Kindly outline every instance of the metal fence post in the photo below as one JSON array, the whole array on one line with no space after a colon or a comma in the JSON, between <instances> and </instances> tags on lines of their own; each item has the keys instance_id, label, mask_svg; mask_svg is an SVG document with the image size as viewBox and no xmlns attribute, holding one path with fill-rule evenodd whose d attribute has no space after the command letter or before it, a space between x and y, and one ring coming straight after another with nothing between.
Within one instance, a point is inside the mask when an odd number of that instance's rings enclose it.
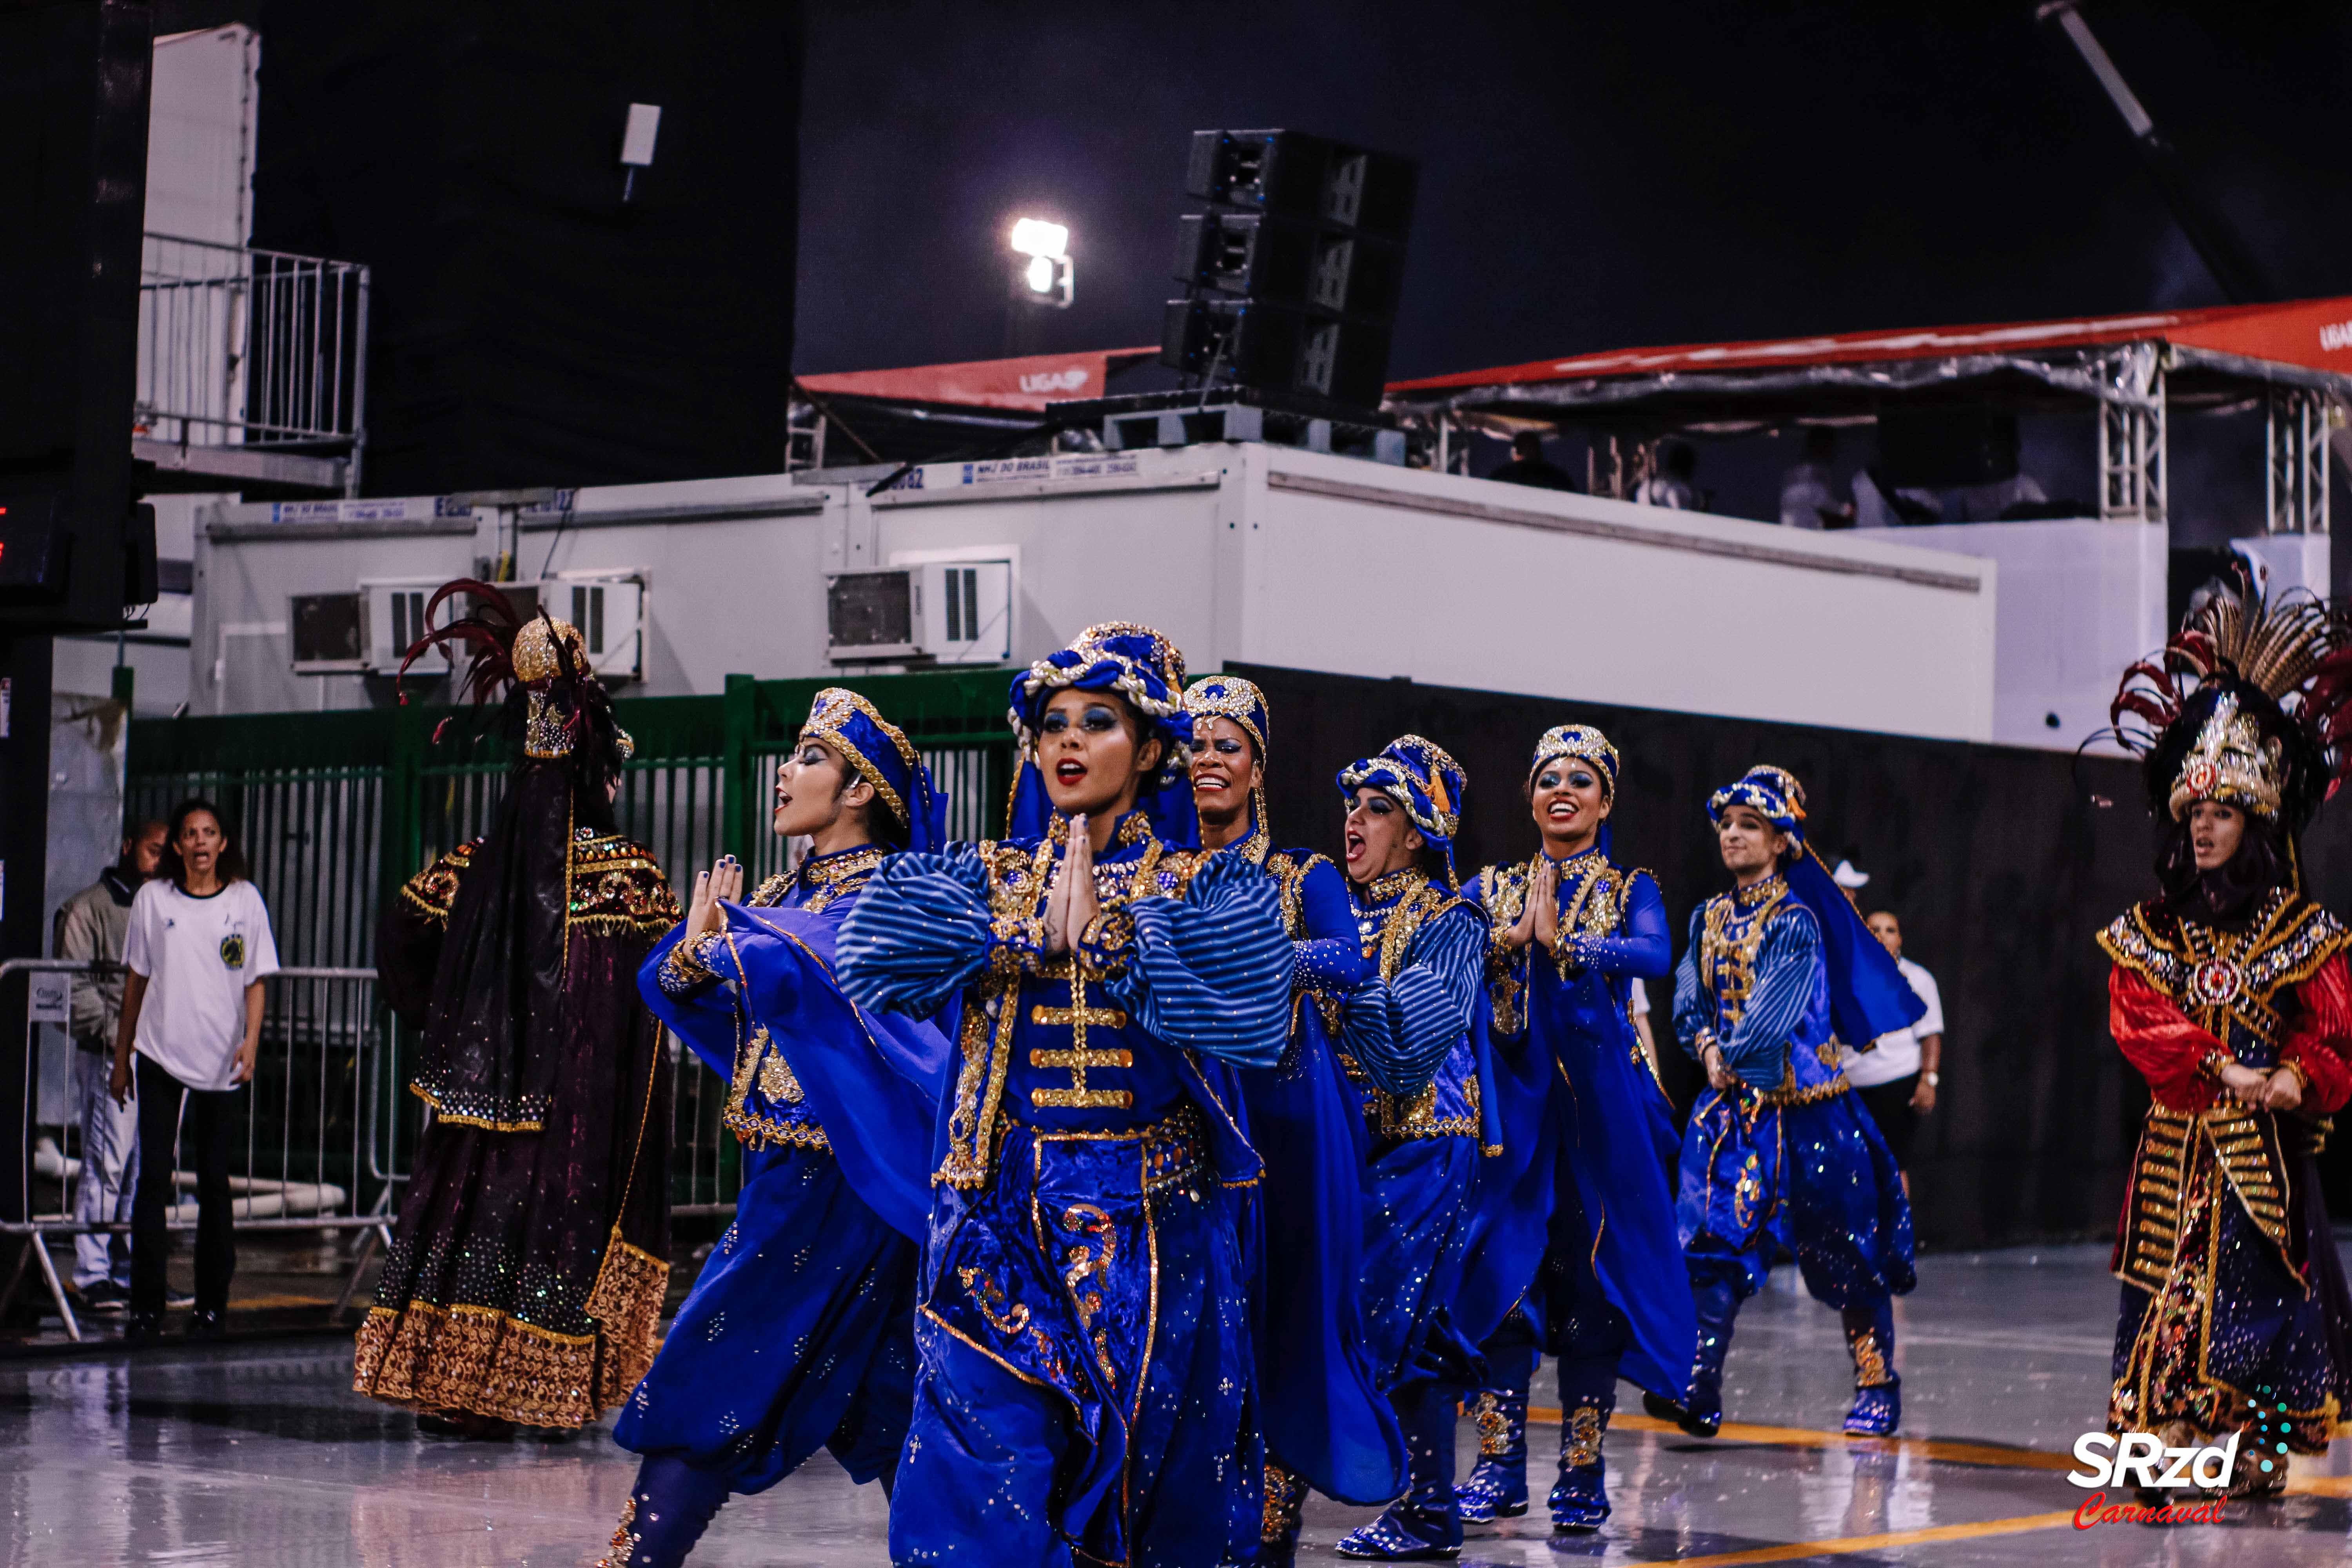
<instances>
[{"instance_id":1,"label":"metal fence post","mask_svg":"<svg viewBox=\"0 0 2352 1568\"><path fill-rule=\"evenodd\" d=\"M751 864L757 805L761 798L761 781L752 777L758 715L758 684L754 676L730 673L725 679L723 697L722 807L721 848L747 866Z\"/></svg>"}]
</instances>

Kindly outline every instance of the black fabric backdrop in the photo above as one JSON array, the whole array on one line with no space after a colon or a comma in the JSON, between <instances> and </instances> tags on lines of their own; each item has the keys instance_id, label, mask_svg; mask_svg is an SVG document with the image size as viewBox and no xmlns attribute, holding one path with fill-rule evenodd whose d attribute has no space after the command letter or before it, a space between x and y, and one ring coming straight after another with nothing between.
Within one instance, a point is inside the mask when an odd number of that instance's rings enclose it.
<instances>
[{"instance_id":1,"label":"black fabric backdrop","mask_svg":"<svg viewBox=\"0 0 2352 1568\"><path fill-rule=\"evenodd\" d=\"M1677 713L1241 666L1265 690L1274 720L1267 789L1276 842L1338 854L1342 815L1333 776L1340 766L1411 731L1445 746L1471 780L1459 858L1465 878L1483 864L1532 854L1538 838L1520 789L1537 737L1551 724L1585 721L1605 731L1624 766L1612 822L1619 863L1652 869L1661 883L1681 953L1692 909L1727 883L1704 809L1706 796L1758 762L1790 768L1806 786L1812 843L1830 865L1844 855L1872 875L1864 905L1899 913L1909 955L1937 976L1948 1021L1939 1101L1915 1145L1911 1191L1923 1245L1958 1248L2042 1238L2111 1237L2147 1093L2105 1030L2106 963L2091 941L2097 929L2152 888L2152 833L2135 765L2116 760ZM2352 807L2318 823L2304 841L2314 894L2340 911L2352 887ZM1701 1078L1672 1039L1667 984L1650 987L1669 1087L1685 1114ZM2326 1162L2332 1207L2345 1213L2347 1163L2333 1150Z\"/></svg>"},{"instance_id":2,"label":"black fabric backdrop","mask_svg":"<svg viewBox=\"0 0 2352 1568\"><path fill-rule=\"evenodd\" d=\"M369 264L373 273L366 490L374 494L439 493L471 488L634 482L773 471L782 468L796 264L798 124L803 46L797 0L542 3L511 0L268 0L262 6L256 245ZM656 156L625 205L619 142L631 101L661 106Z\"/></svg>"}]
</instances>

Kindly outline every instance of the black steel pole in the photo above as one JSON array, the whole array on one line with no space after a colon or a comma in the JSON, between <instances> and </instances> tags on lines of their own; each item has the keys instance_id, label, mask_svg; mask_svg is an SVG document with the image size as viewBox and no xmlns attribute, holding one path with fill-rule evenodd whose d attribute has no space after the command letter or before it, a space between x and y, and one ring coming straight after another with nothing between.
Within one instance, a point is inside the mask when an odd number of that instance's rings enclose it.
<instances>
[{"instance_id":1,"label":"black steel pole","mask_svg":"<svg viewBox=\"0 0 2352 1568\"><path fill-rule=\"evenodd\" d=\"M17 635L0 640L0 960L44 956L53 643L48 636ZM35 1091L26 1015L28 985L19 975L0 987L0 1142L9 1152L0 1162L0 1220L23 1221L30 1213L30 1140L26 1137Z\"/></svg>"}]
</instances>

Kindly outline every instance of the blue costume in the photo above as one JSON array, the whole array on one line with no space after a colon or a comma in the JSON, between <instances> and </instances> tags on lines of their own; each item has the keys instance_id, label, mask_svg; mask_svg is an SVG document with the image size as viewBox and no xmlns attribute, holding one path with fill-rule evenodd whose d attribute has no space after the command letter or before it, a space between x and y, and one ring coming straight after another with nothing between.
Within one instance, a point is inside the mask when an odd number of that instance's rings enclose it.
<instances>
[{"instance_id":1,"label":"blue costume","mask_svg":"<svg viewBox=\"0 0 2352 1568\"><path fill-rule=\"evenodd\" d=\"M1236 1068L1274 1066L1285 1049L1292 957L1273 882L1247 860L1193 849L1181 655L1148 627L1100 625L1014 679L1012 716L1024 742L1023 795L1038 802L1041 712L1053 692L1074 688L1121 700L1161 752L1159 767L1094 862L1100 910L1060 953L1047 952L1046 897L1068 851L1069 821L1055 815L1042 836L896 857L878 872L841 933L842 984L861 1005L927 1015L962 997L958 1078L937 1125L933 1196L918 1300L915 1406L892 1505L891 1555L899 1564L1097 1563L1197 1568L1250 1553L1261 1505L1249 1310L1238 1198L1261 1173L1244 1126Z\"/></svg>"},{"instance_id":2,"label":"blue costume","mask_svg":"<svg viewBox=\"0 0 2352 1568\"><path fill-rule=\"evenodd\" d=\"M1357 1289L1363 1259L1364 1185L1370 1146L1357 1092L1345 1075L1320 1012L1374 973L1360 946L1356 916L1342 873L1323 855L1271 847L1262 784L1251 793L1245 835L1224 852L1257 863L1274 879L1295 956L1290 1041L1276 1068L1241 1075L1251 1134L1267 1167L1259 1192L1255 1325L1266 1490L1256 1558L1261 1568L1289 1563L1295 1555L1305 1495L1309 1488L1351 1504L1385 1502L1404 1487L1404 1440L1369 1356ZM1271 722L1263 694L1248 680L1220 674L1197 679L1184 695L1198 747L1208 744L1205 721L1222 718L1240 727L1264 764Z\"/></svg>"},{"instance_id":3,"label":"blue costume","mask_svg":"<svg viewBox=\"0 0 2352 1568\"><path fill-rule=\"evenodd\" d=\"M766 1490L824 1445L856 1481L890 1480L905 1435L914 1378L911 1326L918 1259L928 1201L926 1152L950 1064L950 1040L933 1025L860 1015L841 993L832 973L835 934L887 853L874 843L805 859L793 874L771 878L743 905L725 905L726 925L689 943L682 924L654 950L640 973L640 991L666 1025L730 1083L722 1118L745 1147L737 1215L680 1310L662 1350L614 1426L615 1442L646 1457L609 1560L610 1568L668 1568L683 1560L727 1495ZM917 850L939 845L942 813L920 757L905 737L853 692L833 688L818 693L799 740L824 742L876 789L876 816L887 811Z\"/></svg>"},{"instance_id":4,"label":"blue costume","mask_svg":"<svg viewBox=\"0 0 2352 1568\"><path fill-rule=\"evenodd\" d=\"M1351 887L1360 947L1370 975L1324 1009L1348 1075L1357 1084L1371 1149L1361 1295L1372 1366L1393 1404L1406 1439L1410 1488L1379 1520L1347 1535L1338 1548L1344 1556L1388 1560L1454 1555L1462 1541L1452 1483L1455 1389L1483 1379L1474 1341L1465 1336L1453 1313L1470 1241L1470 1196L1482 1148L1491 1144L1493 1100L1486 1056L1471 1031L1486 941L1485 917L1457 893L1452 852L1466 784L1465 773L1444 751L1420 736L1408 735L1339 773L1339 788L1350 799L1366 787L1391 799L1423 837L1440 875L1412 866Z\"/></svg>"},{"instance_id":5,"label":"blue costume","mask_svg":"<svg viewBox=\"0 0 2352 1568\"><path fill-rule=\"evenodd\" d=\"M1913 1288L1912 1220L1896 1166L1867 1113L1854 1101L1840 1065L1839 1039L1870 1041L1916 1021L1925 1008L1846 898L1804 846L1802 790L1785 770L1759 766L1709 799L1710 817L1748 805L1791 840L1779 874L1714 898L1694 913L1675 989L1675 1025L1686 1050L1702 1060L1712 1046L1738 1081L1730 1089L1707 1089L1694 1106L1681 1154L1678 1220L1698 1315L1699 1342L1687 1402L1680 1411L1653 1404L1697 1435L1711 1435L1721 1420L1721 1374L1738 1304L1762 1286L1779 1248L1793 1250L1811 1294L1842 1313L1858 1387L1844 1429L1860 1435L1890 1435L1900 1423L1900 1380L1894 1368L1891 1298Z\"/></svg>"},{"instance_id":6,"label":"blue costume","mask_svg":"<svg viewBox=\"0 0 2352 1568\"><path fill-rule=\"evenodd\" d=\"M1464 1518L1476 1522L1526 1511L1526 1411L1538 1350L1555 1356L1562 1427L1559 1480L1549 1500L1556 1528L1591 1529L1609 1516L1601 1440L1612 1416L1620 1372L1645 1389L1679 1402L1685 1394L1696 1337L1691 1294L1675 1226L1674 1175L1677 1139L1671 1107L1626 1013L1630 978L1662 978L1672 969L1671 931L1654 879L1612 864L1605 821L1594 846L1556 863L1558 933L1549 951L1506 941L1522 918L1538 861L1486 868L1467 889L1491 922L1486 1013L1506 1115L1506 1158L1491 1174L1513 1185L1481 1202L1482 1224L1462 1313L1477 1329L1502 1311L1502 1325L1484 1342L1490 1382L1467 1405L1481 1432L1481 1463L1457 1493ZM1615 795L1619 756L1601 732L1583 725L1548 730L1537 746L1529 778L1549 767L1590 769L1607 800Z\"/></svg>"}]
</instances>

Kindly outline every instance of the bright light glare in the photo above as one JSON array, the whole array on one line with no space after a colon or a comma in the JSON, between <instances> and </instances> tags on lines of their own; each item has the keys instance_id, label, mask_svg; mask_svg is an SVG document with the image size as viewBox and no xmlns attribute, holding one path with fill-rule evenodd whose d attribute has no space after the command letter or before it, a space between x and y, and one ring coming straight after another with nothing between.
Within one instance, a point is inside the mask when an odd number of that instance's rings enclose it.
<instances>
[{"instance_id":1,"label":"bright light glare","mask_svg":"<svg viewBox=\"0 0 2352 1568\"><path fill-rule=\"evenodd\" d=\"M1011 237L1011 248L1018 253L1036 258L1058 258L1066 256L1069 232L1067 226L1036 219L1022 218L1013 225Z\"/></svg>"},{"instance_id":2,"label":"bright light glare","mask_svg":"<svg viewBox=\"0 0 2352 1568\"><path fill-rule=\"evenodd\" d=\"M1055 287L1055 260L1051 257L1041 255L1033 258L1027 264L1024 274L1027 286L1032 291L1042 294L1051 292Z\"/></svg>"}]
</instances>

